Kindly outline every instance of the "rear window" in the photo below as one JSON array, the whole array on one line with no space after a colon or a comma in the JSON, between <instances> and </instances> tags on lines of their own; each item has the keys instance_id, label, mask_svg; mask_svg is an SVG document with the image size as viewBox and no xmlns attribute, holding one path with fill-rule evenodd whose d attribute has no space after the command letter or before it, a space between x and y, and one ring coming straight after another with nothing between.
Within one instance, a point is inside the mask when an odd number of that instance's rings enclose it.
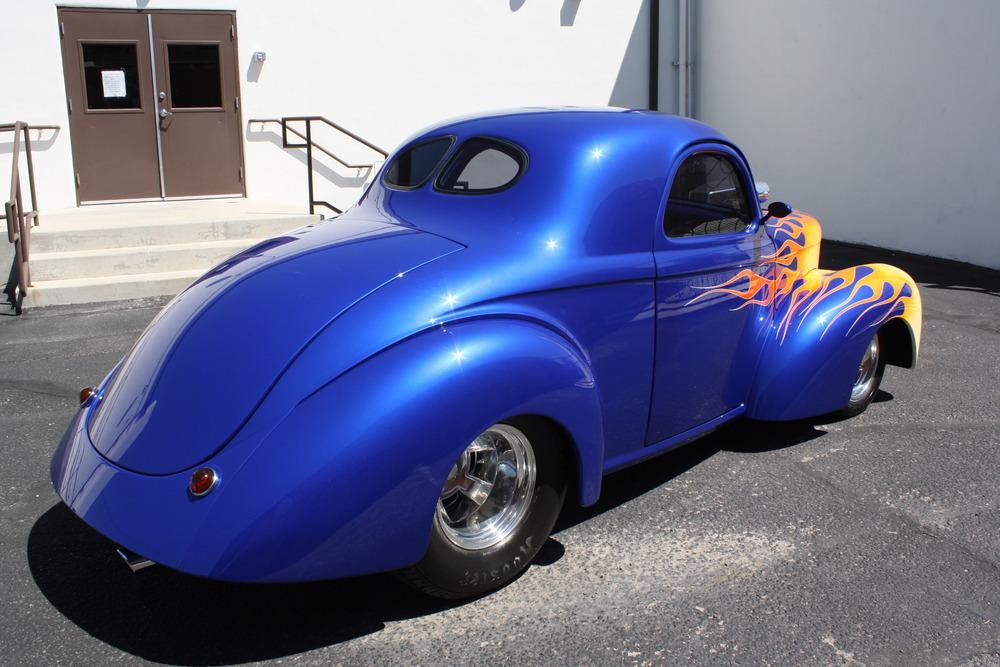
<instances>
[{"instance_id":1,"label":"rear window","mask_svg":"<svg viewBox=\"0 0 1000 667\"><path fill-rule=\"evenodd\" d=\"M527 161L525 152L512 144L491 138L477 137L465 141L457 150L439 177L435 187L441 191L464 194L477 194L495 192L506 188L513 184L524 170Z\"/></svg>"},{"instance_id":2,"label":"rear window","mask_svg":"<svg viewBox=\"0 0 1000 667\"><path fill-rule=\"evenodd\" d=\"M453 137L442 137L419 143L401 152L390 165L385 173L384 182L389 185L401 188L416 188L426 182L453 142Z\"/></svg>"}]
</instances>

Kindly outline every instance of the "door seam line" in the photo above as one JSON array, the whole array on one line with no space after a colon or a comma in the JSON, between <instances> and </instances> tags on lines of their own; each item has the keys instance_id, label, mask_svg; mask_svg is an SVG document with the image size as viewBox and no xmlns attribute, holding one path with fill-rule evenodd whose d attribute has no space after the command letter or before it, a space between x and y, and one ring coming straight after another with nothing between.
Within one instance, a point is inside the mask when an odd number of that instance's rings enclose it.
<instances>
[{"instance_id":1,"label":"door seam line","mask_svg":"<svg viewBox=\"0 0 1000 667\"><path fill-rule=\"evenodd\" d=\"M156 62L153 30L152 21L152 14L146 13L148 33L152 88L153 86L152 99L154 114L155 133L156 139L158 163L158 172L160 188L160 199L166 198L165 187L160 120L159 115L160 101L158 97L156 70Z\"/></svg>"}]
</instances>

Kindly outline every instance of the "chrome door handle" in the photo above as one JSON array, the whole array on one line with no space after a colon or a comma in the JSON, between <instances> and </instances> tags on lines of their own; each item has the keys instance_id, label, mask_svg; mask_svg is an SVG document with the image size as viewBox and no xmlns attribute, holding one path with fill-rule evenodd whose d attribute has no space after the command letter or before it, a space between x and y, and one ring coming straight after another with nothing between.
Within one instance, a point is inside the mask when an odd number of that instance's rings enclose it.
<instances>
[{"instance_id":1,"label":"chrome door handle","mask_svg":"<svg viewBox=\"0 0 1000 667\"><path fill-rule=\"evenodd\" d=\"M159 117L161 118L165 118L169 117L173 115L174 114L166 109L161 109L159 112Z\"/></svg>"}]
</instances>

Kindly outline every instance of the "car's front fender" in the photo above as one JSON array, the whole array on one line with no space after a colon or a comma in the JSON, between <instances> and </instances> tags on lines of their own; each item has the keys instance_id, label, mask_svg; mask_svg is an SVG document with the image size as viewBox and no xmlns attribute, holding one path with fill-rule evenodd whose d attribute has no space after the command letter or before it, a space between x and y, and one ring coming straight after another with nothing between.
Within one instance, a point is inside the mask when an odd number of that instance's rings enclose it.
<instances>
[{"instance_id":1,"label":"car's front fender","mask_svg":"<svg viewBox=\"0 0 1000 667\"><path fill-rule=\"evenodd\" d=\"M434 329L397 344L352 369L307 397L266 437L242 467L221 482L210 513L194 540L202 549L188 553L184 569L220 579L258 581L318 579L396 569L416 562L426 550L437 499L448 471L464 447L489 425L506 417L525 414L543 415L558 423L573 439L584 499L598 496L603 450L599 392L587 364L569 341L543 326L518 320L484 319Z\"/></svg>"},{"instance_id":2,"label":"car's front fender","mask_svg":"<svg viewBox=\"0 0 1000 667\"><path fill-rule=\"evenodd\" d=\"M909 331L910 359L915 362L919 347L922 315L919 291L911 277L898 268L883 264L869 264L833 271L815 269L779 288L779 295L774 301L773 325L769 330L748 407L749 417L767 420L791 420L825 414L845 407L865 347L876 332L890 321L902 320Z\"/></svg>"}]
</instances>

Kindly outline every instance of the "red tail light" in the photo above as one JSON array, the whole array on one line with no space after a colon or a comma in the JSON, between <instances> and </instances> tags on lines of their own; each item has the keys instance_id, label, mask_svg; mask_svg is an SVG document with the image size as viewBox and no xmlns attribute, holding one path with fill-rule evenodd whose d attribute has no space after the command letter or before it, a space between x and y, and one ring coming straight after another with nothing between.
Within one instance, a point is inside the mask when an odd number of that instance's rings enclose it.
<instances>
[{"instance_id":1,"label":"red tail light","mask_svg":"<svg viewBox=\"0 0 1000 667\"><path fill-rule=\"evenodd\" d=\"M94 395L95 391L93 387L85 387L80 391L79 396L80 404L82 405Z\"/></svg>"},{"instance_id":2,"label":"red tail light","mask_svg":"<svg viewBox=\"0 0 1000 667\"><path fill-rule=\"evenodd\" d=\"M189 490L193 496L198 497L204 496L212 490L216 485L218 481L218 476L214 470L206 467L196 470L192 475L189 486Z\"/></svg>"}]
</instances>

